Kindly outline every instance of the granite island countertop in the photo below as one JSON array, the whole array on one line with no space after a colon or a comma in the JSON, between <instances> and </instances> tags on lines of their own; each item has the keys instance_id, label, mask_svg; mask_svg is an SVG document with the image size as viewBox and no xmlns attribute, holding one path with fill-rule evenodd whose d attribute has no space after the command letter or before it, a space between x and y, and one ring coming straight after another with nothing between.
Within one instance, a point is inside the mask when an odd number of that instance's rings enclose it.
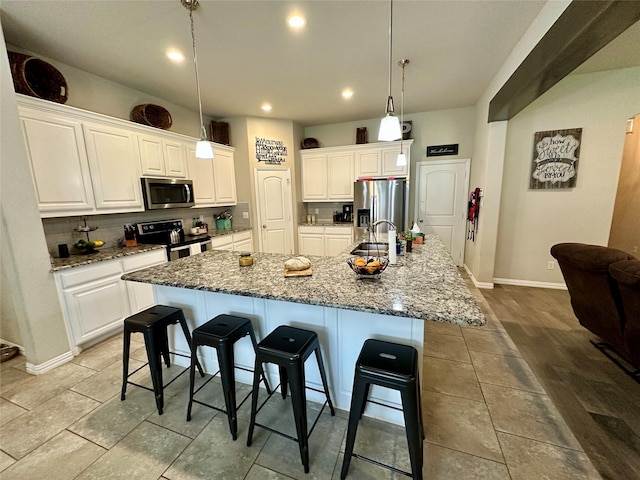
<instances>
[{"instance_id":1,"label":"granite island countertop","mask_svg":"<svg viewBox=\"0 0 640 480\"><path fill-rule=\"evenodd\" d=\"M241 268L238 263L239 253L215 250L122 275L124 280L182 288L215 292L361 311L385 315L406 317L465 325L483 325L485 320L480 308L466 286L440 238L434 235L426 235L424 245L415 245L412 252L398 257L397 265L389 265L379 279L360 279L346 263L351 247L337 257L308 256L312 263L313 275L306 277L284 277L284 262L293 255L261 253L253 253L254 265Z\"/></svg>"}]
</instances>

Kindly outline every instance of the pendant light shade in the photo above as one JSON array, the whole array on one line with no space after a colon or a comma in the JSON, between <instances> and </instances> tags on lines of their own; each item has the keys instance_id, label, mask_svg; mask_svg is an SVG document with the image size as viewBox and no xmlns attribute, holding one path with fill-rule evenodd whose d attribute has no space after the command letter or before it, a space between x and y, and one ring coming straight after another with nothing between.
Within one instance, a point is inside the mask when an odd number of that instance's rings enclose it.
<instances>
[{"instance_id":1,"label":"pendant light shade","mask_svg":"<svg viewBox=\"0 0 640 480\"><path fill-rule=\"evenodd\" d=\"M392 76L392 50L393 28L393 0L390 0L389 34L389 88L386 109L386 115L381 121L378 137L378 141L393 141L401 138L401 132L400 123L398 119L394 114L393 98L391 93L392 91L392 84L391 80Z\"/></svg>"},{"instance_id":2,"label":"pendant light shade","mask_svg":"<svg viewBox=\"0 0 640 480\"><path fill-rule=\"evenodd\" d=\"M181 4L189 11L194 62L199 111L201 132L200 133L200 139L196 145L196 158L207 159L211 159L215 157L211 143L207 139L206 130L203 122L203 118L201 96L198 67L196 43L193 16L193 11L199 7L199 3L198 0L181 0Z\"/></svg>"},{"instance_id":3,"label":"pendant light shade","mask_svg":"<svg viewBox=\"0 0 640 480\"><path fill-rule=\"evenodd\" d=\"M407 59L403 59L398 62L398 64L402 69L402 78L401 101L401 124L404 125L404 94L405 78L404 74L406 65L411 62ZM401 130L400 141L400 152L397 158L396 165L403 167L407 165L407 160L403 150L403 133Z\"/></svg>"}]
</instances>

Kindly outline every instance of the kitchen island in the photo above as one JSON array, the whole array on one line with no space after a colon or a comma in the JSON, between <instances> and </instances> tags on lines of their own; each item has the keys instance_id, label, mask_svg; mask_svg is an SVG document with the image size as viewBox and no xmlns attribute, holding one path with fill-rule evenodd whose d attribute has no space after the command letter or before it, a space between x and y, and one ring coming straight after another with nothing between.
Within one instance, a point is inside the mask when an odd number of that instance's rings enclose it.
<instances>
[{"instance_id":1,"label":"kitchen island","mask_svg":"<svg viewBox=\"0 0 640 480\"><path fill-rule=\"evenodd\" d=\"M311 257L313 276L284 278L284 262L291 255L254 253L254 265L240 268L237 252L213 251L122 275L123 280L154 284L156 303L176 306L183 309L191 330L222 313L236 314L252 319L259 340L279 325L285 324L313 330L318 333L328 371L330 388L336 407L349 410L354 367L361 346L366 338L377 338L412 345L422 354L424 320L478 326L485 324L483 314L465 284L439 237L427 235L423 245L415 245L412 252L398 257L397 265L389 265L379 279L361 279L347 266L348 250L338 257ZM401 413L372 404L367 409L367 414L396 423L402 423ZM253 355L249 341L236 344L236 363L246 367L252 367ZM374 388L370 391L373 399L397 406L400 402L397 392ZM202 349L204 369L212 373L217 367L214 349ZM315 361L307 363L307 382L317 387L321 385ZM174 348L186 354L189 349L180 334L172 338ZM238 381L250 383L250 375L238 370ZM276 385L275 370L268 371ZM315 399L313 392L309 392L309 399Z\"/></svg>"}]
</instances>

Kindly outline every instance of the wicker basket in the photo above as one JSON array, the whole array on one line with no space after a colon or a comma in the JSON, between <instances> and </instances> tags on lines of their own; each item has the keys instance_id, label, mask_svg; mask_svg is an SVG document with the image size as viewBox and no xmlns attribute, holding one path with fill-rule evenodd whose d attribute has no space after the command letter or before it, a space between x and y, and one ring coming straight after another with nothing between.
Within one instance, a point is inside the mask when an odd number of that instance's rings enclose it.
<instances>
[{"instance_id":1,"label":"wicker basket","mask_svg":"<svg viewBox=\"0 0 640 480\"><path fill-rule=\"evenodd\" d=\"M170 113L164 108L160 106L152 104L142 104L134 107L131 112L130 116L130 120L134 122L162 129L167 130L172 126L172 119Z\"/></svg>"},{"instance_id":2,"label":"wicker basket","mask_svg":"<svg viewBox=\"0 0 640 480\"><path fill-rule=\"evenodd\" d=\"M68 90L66 81L63 75L54 67L50 64L44 61L31 56L9 51L8 53L15 90L18 94L19 93L59 103L66 103L68 96Z\"/></svg>"}]
</instances>

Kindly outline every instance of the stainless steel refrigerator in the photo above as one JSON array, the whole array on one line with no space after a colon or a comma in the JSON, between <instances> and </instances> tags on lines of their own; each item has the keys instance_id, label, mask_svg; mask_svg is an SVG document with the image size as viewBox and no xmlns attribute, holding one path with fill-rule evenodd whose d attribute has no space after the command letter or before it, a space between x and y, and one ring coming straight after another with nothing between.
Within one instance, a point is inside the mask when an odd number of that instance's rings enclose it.
<instances>
[{"instance_id":1,"label":"stainless steel refrigerator","mask_svg":"<svg viewBox=\"0 0 640 480\"><path fill-rule=\"evenodd\" d=\"M408 184L407 179L396 179L392 180L382 179L374 180L356 181L354 185L354 225L357 239L362 235L369 224L373 224L380 220L387 220L395 225L398 233L407 229ZM387 233L389 225L385 223L375 226L375 233Z\"/></svg>"}]
</instances>

